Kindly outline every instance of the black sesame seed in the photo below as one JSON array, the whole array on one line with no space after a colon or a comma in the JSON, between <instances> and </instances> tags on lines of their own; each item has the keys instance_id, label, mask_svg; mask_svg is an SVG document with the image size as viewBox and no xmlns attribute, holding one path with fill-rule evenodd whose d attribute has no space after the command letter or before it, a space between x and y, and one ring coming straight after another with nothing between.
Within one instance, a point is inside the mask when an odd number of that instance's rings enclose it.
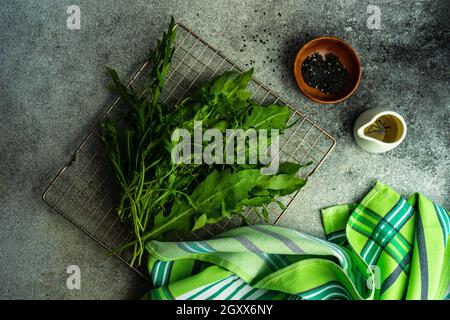
<instances>
[{"instance_id":1,"label":"black sesame seed","mask_svg":"<svg viewBox=\"0 0 450 320\"><path fill-rule=\"evenodd\" d=\"M336 94L342 91L346 87L348 80L348 73L344 66L340 62L338 57L332 54L326 54L325 59L318 53L316 52L305 59L302 65L302 74L305 81L309 86L315 88L328 95L331 94Z\"/></svg>"}]
</instances>

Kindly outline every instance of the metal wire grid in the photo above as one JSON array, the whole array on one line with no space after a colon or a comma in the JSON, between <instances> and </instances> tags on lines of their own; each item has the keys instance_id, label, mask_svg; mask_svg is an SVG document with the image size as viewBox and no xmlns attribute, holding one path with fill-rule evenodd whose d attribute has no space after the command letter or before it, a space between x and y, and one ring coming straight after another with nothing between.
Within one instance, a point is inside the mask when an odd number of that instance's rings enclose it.
<instances>
[{"instance_id":1,"label":"metal wire grid","mask_svg":"<svg viewBox=\"0 0 450 320\"><path fill-rule=\"evenodd\" d=\"M96 128L92 130L76 150L70 163L60 170L43 194L43 199L52 207L76 226L109 251L132 239L132 234L127 231L128 225L120 222L115 210L118 191L113 179L104 148L99 139L99 124L107 117L121 116L120 100L118 97L106 111ZM184 97L197 89L201 83L229 70L244 71L182 24L177 24L177 36L171 70L167 78L166 86L161 96L162 101L168 105L177 103ZM336 142L327 132L293 107L257 80L252 80L249 86L252 91L252 99L261 104L275 104L289 106L293 112L288 124L292 124L280 138L280 149L277 155L281 161L313 162L313 164L301 170L300 175L305 178L310 176L320 167L334 147ZM236 216L220 223L208 226L199 231L177 236L183 239L203 239L241 224L242 220ZM273 203L266 207L269 213L269 223L277 224L283 215L299 196L301 191L278 199L283 206ZM143 82L149 65L145 62L134 75L129 84L135 86ZM244 214L251 223L267 223L261 216L260 210L247 209ZM128 265L131 261L132 253L131 249L115 255ZM137 267L132 268L142 275Z\"/></svg>"}]
</instances>

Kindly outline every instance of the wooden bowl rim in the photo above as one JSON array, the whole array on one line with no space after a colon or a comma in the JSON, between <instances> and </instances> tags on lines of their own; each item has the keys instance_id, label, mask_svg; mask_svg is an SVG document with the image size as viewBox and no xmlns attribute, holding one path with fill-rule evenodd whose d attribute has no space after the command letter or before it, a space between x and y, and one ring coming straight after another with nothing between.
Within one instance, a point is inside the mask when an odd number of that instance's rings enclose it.
<instances>
[{"instance_id":1,"label":"wooden bowl rim","mask_svg":"<svg viewBox=\"0 0 450 320\"><path fill-rule=\"evenodd\" d=\"M362 73L361 62L359 57L356 51L349 43L345 41L340 38L333 36L321 36L310 40L300 48L296 55L294 63L294 74L297 86L299 89L305 96L314 101L323 104L335 104L341 102L346 99L350 97L356 90L359 86L362 77ZM302 77L300 70L300 57L303 50L308 46L315 42L321 41L319 40L333 40L341 43L351 51L356 58L358 71L358 77L356 82L352 90L345 96L335 100L322 100L311 95L306 92L300 84L300 77Z\"/></svg>"}]
</instances>

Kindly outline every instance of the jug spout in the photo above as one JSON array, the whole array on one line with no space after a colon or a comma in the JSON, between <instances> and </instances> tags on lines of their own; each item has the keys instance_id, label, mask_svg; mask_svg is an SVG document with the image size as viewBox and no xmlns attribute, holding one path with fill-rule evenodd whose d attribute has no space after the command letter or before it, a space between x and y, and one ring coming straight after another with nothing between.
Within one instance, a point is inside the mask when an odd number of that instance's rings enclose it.
<instances>
[{"instance_id":1,"label":"jug spout","mask_svg":"<svg viewBox=\"0 0 450 320\"><path fill-rule=\"evenodd\" d=\"M366 135L365 131L372 123L369 122L359 128L356 133L359 139L364 140L369 143L374 144L381 148L382 148L385 143L382 141L373 137Z\"/></svg>"},{"instance_id":2,"label":"jug spout","mask_svg":"<svg viewBox=\"0 0 450 320\"><path fill-rule=\"evenodd\" d=\"M370 125L370 123L366 123L366 124L360 127L357 131L357 135L362 139L367 139L369 138L365 135L364 131L366 127Z\"/></svg>"}]
</instances>

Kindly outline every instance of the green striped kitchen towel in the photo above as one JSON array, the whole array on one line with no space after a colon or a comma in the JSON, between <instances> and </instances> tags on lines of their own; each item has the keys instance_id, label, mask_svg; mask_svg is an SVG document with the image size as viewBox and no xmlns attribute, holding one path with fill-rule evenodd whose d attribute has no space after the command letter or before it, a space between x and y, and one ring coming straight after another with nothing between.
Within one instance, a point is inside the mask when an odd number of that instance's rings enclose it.
<instances>
[{"instance_id":1,"label":"green striped kitchen towel","mask_svg":"<svg viewBox=\"0 0 450 320\"><path fill-rule=\"evenodd\" d=\"M145 246L149 254L148 267L153 287L143 298L148 299L249 299L323 299L449 299L450 270L449 266L450 250L448 243L450 231L450 217L446 210L418 193L414 194L407 200L385 185L378 182L359 204L341 205L321 210L327 241L293 230L276 226L262 225L242 227L227 231L207 241L178 242L164 242L152 241Z\"/></svg>"}]
</instances>

